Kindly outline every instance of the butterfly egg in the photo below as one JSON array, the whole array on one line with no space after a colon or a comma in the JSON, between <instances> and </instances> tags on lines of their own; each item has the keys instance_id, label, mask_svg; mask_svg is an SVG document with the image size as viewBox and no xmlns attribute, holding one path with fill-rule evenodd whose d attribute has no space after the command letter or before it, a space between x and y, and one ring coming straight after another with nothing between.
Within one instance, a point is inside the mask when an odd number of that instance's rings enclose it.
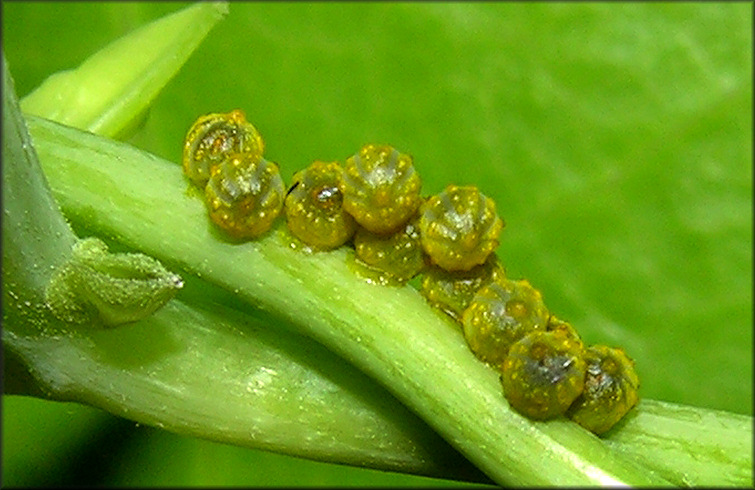
<instances>
[{"instance_id":1,"label":"butterfly egg","mask_svg":"<svg viewBox=\"0 0 755 490\"><path fill-rule=\"evenodd\" d=\"M416 212L422 201L420 196L421 180L414 168L411 156L401 153L391 146L368 144L347 160L344 166L344 208L362 226L373 233L386 234L395 231L409 220Z\"/></svg>"},{"instance_id":2,"label":"butterfly egg","mask_svg":"<svg viewBox=\"0 0 755 490\"><path fill-rule=\"evenodd\" d=\"M546 331L561 331L572 338L581 342L581 338L575 328L568 322L558 319L555 315L550 315L547 322L546 327Z\"/></svg>"},{"instance_id":3,"label":"butterfly egg","mask_svg":"<svg viewBox=\"0 0 755 490\"><path fill-rule=\"evenodd\" d=\"M549 316L540 292L533 288L527 280L513 280L503 279L492 282L478 290L462 316L462 325L464 336L470 348L477 357L497 368L502 364L511 346L526 335L535 331L545 331Z\"/></svg>"},{"instance_id":4,"label":"butterfly egg","mask_svg":"<svg viewBox=\"0 0 755 490\"><path fill-rule=\"evenodd\" d=\"M269 230L274 220L281 213L285 192L285 188L277 165L251 153L237 153L228 157L224 161L212 168L210 177L205 188L205 199L211 220L230 235L236 238L254 238Z\"/></svg>"},{"instance_id":5,"label":"butterfly egg","mask_svg":"<svg viewBox=\"0 0 755 490\"><path fill-rule=\"evenodd\" d=\"M314 161L310 166L294 175L292 185L285 200L285 209L288 228L296 237L306 244L319 249L330 249L338 247L347 242L355 233L357 226L353 218L343 208L343 170L337 162Z\"/></svg>"},{"instance_id":6,"label":"butterfly egg","mask_svg":"<svg viewBox=\"0 0 755 490\"><path fill-rule=\"evenodd\" d=\"M410 220L397 231L388 235L382 235L374 233L364 228L359 227L354 237L355 255L365 264L389 275L400 283L407 281L421 272L425 266L425 257L421 246L418 222L418 216Z\"/></svg>"},{"instance_id":7,"label":"butterfly egg","mask_svg":"<svg viewBox=\"0 0 755 490\"><path fill-rule=\"evenodd\" d=\"M634 368L634 362L627 356L623 350L611 348L603 345L594 345L585 350L586 371L584 391L574 402L567 413L569 417L585 428L597 434L602 434L610 429L633 407L638 403L639 379Z\"/></svg>"},{"instance_id":8,"label":"butterfly egg","mask_svg":"<svg viewBox=\"0 0 755 490\"><path fill-rule=\"evenodd\" d=\"M494 201L479 192L475 186L462 186L450 185L439 194L431 197L420 208L421 217L420 226L423 248L434 264L449 271L468 270L477 265L482 264L498 245L498 238L505 224L497 215Z\"/></svg>"},{"instance_id":9,"label":"butterfly egg","mask_svg":"<svg viewBox=\"0 0 755 490\"><path fill-rule=\"evenodd\" d=\"M474 267L467 271L448 271L436 266L430 266L424 272L420 286L420 292L429 304L443 311L457 321L461 322L463 312L468 306L479 289L492 281L505 279L505 272L496 254L492 253L483 264Z\"/></svg>"},{"instance_id":10,"label":"butterfly egg","mask_svg":"<svg viewBox=\"0 0 755 490\"><path fill-rule=\"evenodd\" d=\"M586 368L582 344L563 331L537 331L527 335L512 345L503 363L501 379L505 397L513 408L523 415L534 419L543 420L563 414L584 389Z\"/></svg>"},{"instance_id":11,"label":"butterfly egg","mask_svg":"<svg viewBox=\"0 0 755 490\"><path fill-rule=\"evenodd\" d=\"M264 143L262 137L253 125L247 121L244 112L240 110L234 110L228 113L215 113L202 116L191 126L185 139L182 158L183 171L188 178L202 188L210 178L211 170L231 154L240 153L248 153L256 157L261 157L264 150Z\"/></svg>"}]
</instances>

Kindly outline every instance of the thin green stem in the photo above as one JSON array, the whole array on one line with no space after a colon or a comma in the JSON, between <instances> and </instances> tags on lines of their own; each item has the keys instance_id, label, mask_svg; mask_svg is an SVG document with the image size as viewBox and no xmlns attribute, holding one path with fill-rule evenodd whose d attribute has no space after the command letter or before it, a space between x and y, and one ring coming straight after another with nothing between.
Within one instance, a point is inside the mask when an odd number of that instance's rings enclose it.
<instances>
[{"instance_id":1,"label":"thin green stem","mask_svg":"<svg viewBox=\"0 0 755 490\"><path fill-rule=\"evenodd\" d=\"M640 405L614 428L606 439L606 443L621 453L657 469L660 474L679 485L705 487L728 486L753 486L753 417L714 410L708 410L651 400L642 400Z\"/></svg>"}]
</instances>

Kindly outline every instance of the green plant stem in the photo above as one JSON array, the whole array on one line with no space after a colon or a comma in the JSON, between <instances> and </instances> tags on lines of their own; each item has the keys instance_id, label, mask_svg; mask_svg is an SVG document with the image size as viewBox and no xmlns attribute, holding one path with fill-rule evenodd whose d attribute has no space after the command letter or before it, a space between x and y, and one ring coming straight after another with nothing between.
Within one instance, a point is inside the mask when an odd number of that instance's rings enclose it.
<instances>
[{"instance_id":1,"label":"green plant stem","mask_svg":"<svg viewBox=\"0 0 755 490\"><path fill-rule=\"evenodd\" d=\"M344 249L310 256L289 246L284 226L279 226L261 240L236 245L222 241L208 222L202 202L186 194L186 184L177 166L123 145L31 117L30 124L49 179L67 215L125 243L215 283L255 305L294 324L386 386L400 400L416 412L495 481L502 484L658 484L664 481L656 474L619 456L594 436L567 420L536 423L514 413L503 400L496 374L471 354L456 327L428 306L412 288L391 288L370 284L356 276L349 265L351 252Z\"/></svg>"},{"instance_id":2,"label":"green plant stem","mask_svg":"<svg viewBox=\"0 0 755 490\"><path fill-rule=\"evenodd\" d=\"M7 331L4 340L34 373L44 392L54 399L86 403L136 421L183 434L319 460L453 479L485 481L485 477L412 413L358 371L307 338L293 333L277 331L261 321L218 304L198 306L174 300L150 318L122 328L48 336L20 336Z\"/></svg>"},{"instance_id":3,"label":"green plant stem","mask_svg":"<svg viewBox=\"0 0 755 490\"><path fill-rule=\"evenodd\" d=\"M15 98L11 76L3 59L4 84L3 171L4 209L7 217L3 221L3 257L5 393L25 393L55 399L81 401L142 422L193 435L317 459L434 476L485 481L485 477L407 409L359 373L326 350L299 335L273 331L266 324L215 303L202 309L175 301L156 315L128 326L103 330L88 324L69 326L50 315L43 296L54 269L67 261L76 238L53 201Z\"/></svg>"},{"instance_id":4,"label":"green plant stem","mask_svg":"<svg viewBox=\"0 0 755 490\"><path fill-rule=\"evenodd\" d=\"M641 400L640 405L611 430L606 439L607 444L619 452L656 469L662 475L678 485L704 487L729 486L753 486L753 417L716 410L708 410L651 400Z\"/></svg>"},{"instance_id":5,"label":"green plant stem","mask_svg":"<svg viewBox=\"0 0 755 490\"><path fill-rule=\"evenodd\" d=\"M19 329L36 329L46 316L46 310L43 306L45 289L55 269L69 258L76 238L60 212L51 194L30 139L26 125L15 97L15 88L3 53L3 91L2 160L9 163L3 165L2 178L3 218L3 320L14 323ZM6 305L18 305L14 309Z\"/></svg>"}]
</instances>

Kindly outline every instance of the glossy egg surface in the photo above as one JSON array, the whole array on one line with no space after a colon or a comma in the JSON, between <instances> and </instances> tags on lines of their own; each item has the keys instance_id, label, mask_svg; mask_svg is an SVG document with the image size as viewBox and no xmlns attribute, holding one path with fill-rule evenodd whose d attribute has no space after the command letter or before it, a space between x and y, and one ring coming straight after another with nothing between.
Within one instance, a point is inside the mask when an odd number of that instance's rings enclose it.
<instances>
[{"instance_id":1,"label":"glossy egg surface","mask_svg":"<svg viewBox=\"0 0 755 490\"><path fill-rule=\"evenodd\" d=\"M205 189L205 200L211 220L231 236L237 238L254 238L267 231L282 210L285 188L277 165L262 158L246 153L241 153L232 156L213 168Z\"/></svg>"},{"instance_id":2,"label":"glossy egg surface","mask_svg":"<svg viewBox=\"0 0 755 490\"><path fill-rule=\"evenodd\" d=\"M420 287L420 293L431 305L443 311L456 320L460 322L464 311L472 300L474 296L481 287L493 281L505 278L505 272L494 252L486 260L483 264L476 266L467 271L448 271L434 265L427 268L424 272Z\"/></svg>"},{"instance_id":3,"label":"glossy egg surface","mask_svg":"<svg viewBox=\"0 0 755 490\"><path fill-rule=\"evenodd\" d=\"M474 186L463 186L449 185L440 194L430 197L421 207L420 227L423 247L433 263L447 270L468 270L477 265L482 264L498 245L498 238L504 226L503 221L497 216L495 202L484 195Z\"/></svg>"},{"instance_id":4,"label":"glossy egg surface","mask_svg":"<svg viewBox=\"0 0 755 490\"><path fill-rule=\"evenodd\" d=\"M543 302L541 293L532 287L528 281L503 279L492 282L478 290L462 316L462 323L464 336L470 348L478 358L497 367L503 362L511 345L533 331L544 331L549 317L549 313Z\"/></svg>"},{"instance_id":5,"label":"glossy egg surface","mask_svg":"<svg viewBox=\"0 0 755 490\"><path fill-rule=\"evenodd\" d=\"M339 247L348 241L355 233L357 226L353 218L343 208L343 170L337 162L315 161L308 167L294 175L292 185L285 200L285 210L288 228L299 240L317 249L325 250Z\"/></svg>"},{"instance_id":6,"label":"glossy egg surface","mask_svg":"<svg viewBox=\"0 0 755 490\"><path fill-rule=\"evenodd\" d=\"M376 234L388 234L403 226L416 212L422 201L420 196L421 180L414 168L411 156L402 153L390 146L368 144L347 160L344 166L344 209L353 216L358 223L366 229Z\"/></svg>"},{"instance_id":7,"label":"glossy egg surface","mask_svg":"<svg viewBox=\"0 0 755 490\"><path fill-rule=\"evenodd\" d=\"M568 416L587 429L597 434L601 434L607 431L629 412L638 402L639 379L635 371L634 363L622 349L611 348L604 345L594 345L585 350L585 359L587 366L584 391L569 409Z\"/></svg>"},{"instance_id":8,"label":"glossy egg surface","mask_svg":"<svg viewBox=\"0 0 755 490\"><path fill-rule=\"evenodd\" d=\"M202 116L196 120L187 133L184 144L182 158L182 165L185 175L202 188L210 177L212 168L233 154L247 153L260 158L264 150L264 143L262 137L254 126L246 120L244 112L240 110L234 110L228 113L215 113Z\"/></svg>"},{"instance_id":9,"label":"glossy egg surface","mask_svg":"<svg viewBox=\"0 0 755 490\"><path fill-rule=\"evenodd\" d=\"M512 346L503 364L501 379L505 397L513 408L522 414L533 419L543 420L563 414L584 389L586 365L583 356L583 345L562 331L547 332L539 331L528 334Z\"/></svg>"},{"instance_id":10,"label":"glossy egg surface","mask_svg":"<svg viewBox=\"0 0 755 490\"><path fill-rule=\"evenodd\" d=\"M370 266L388 274L399 282L407 281L421 272L425 267L426 263L424 253L421 246L419 233L418 218L409 221L397 231L388 235L377 234L360 227L354 237L355 254L361 261Z\"/></svg>"}]
</instances>

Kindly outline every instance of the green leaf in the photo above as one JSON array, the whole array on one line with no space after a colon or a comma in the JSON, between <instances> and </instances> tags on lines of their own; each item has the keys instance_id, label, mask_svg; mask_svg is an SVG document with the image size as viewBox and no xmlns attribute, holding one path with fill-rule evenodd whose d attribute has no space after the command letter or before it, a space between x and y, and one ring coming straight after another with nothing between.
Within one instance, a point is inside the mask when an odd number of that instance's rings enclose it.
<instances>
[{"instance_id":1,"label":"green leaf","mask_svg":"<svg viewBox=\"0 0 755 490\"><path fill-rule=\"evenodd\" d=\"M227 14L227 4L222 2L207 2L188 7L172 15L161 18L121 38L102 49L77 68L52 75L38 88L22 100L21 107L27 113L45 116L71 126L110 136L122 135L132 129L151 102L181 67L215 24Z\"/></svg>"},{"instance_id":2,"label":"green leaf","mask_svg":"<svg viewBox=\"0 0 755 490\"><path fill-rule=\"evenodd\" d=\"M475 183L496 199L508 223L500 250L510 275L524 275L544 292L547 304L592 341L621 345L638 361L643 396L752 414L752 268L751 77L752 41L750 4L605 5L593 4L554 5L478 4L458 5L235 5L226 29L214 35L157 102L138 143L177 162L183 135L198 114L233 107L246 109L267 140L269 150L288 176L313 158L343 158L367 141L386 141L414 154L428 193L438 191L448 182ZM56 30L68 16L55 14L50 4L3 3L4 42L23 81L55 71L95 38L120 35L123 23L151 17L162 5L89 4L72 19L93 37L82 36L81 29Z\"/></svg>"},{"instance_id":3,"label":"green leaf","mask_svg":"<svg viewBox=\"0 0 755 490\"><path fill-rule=\"evenodd\" d=\"M64 454L69 455L82 452L87 447L97 443L97 435L106 431L112 422L105 412L82 404L51 402L31 397L3 396L2 430L2 444L4 449L2 453L2 487L12 487L49 486L66 474L71 461L60 456Z\"/></svg>"}]
</instances>

